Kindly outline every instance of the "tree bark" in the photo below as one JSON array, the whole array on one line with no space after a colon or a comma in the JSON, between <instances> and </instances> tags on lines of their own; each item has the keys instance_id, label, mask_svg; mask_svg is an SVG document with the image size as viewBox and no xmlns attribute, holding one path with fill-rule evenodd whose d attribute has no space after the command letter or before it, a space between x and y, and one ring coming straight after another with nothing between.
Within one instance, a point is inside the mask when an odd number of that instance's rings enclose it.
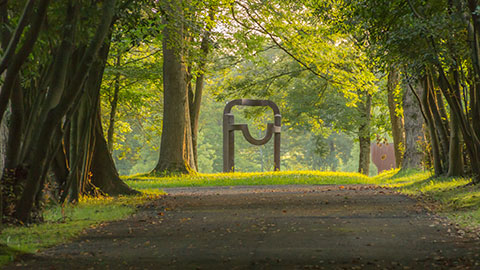
<instances>
[{"instance_id":1,"label":"tree bark","mask_svg":"<svg viewBox=\"0 0 480 270\"><path fill-rule=\"evenodd\" d=\"M15 55L14 54L9 62L6 74L5 79L2 86L0 94L0 123L2 122L3 116L7 107L10 96L16 80L18 76L20 70L23 64L33 49L39 35L41 26L45 18L50 1L48 0L41 0L39 4L38 9L32 21L31 26L27 33L25 35L26 37L24 42Z\"/></svg>"},{"instance_id":2,"label":"tree bark","mask_svg":"<svg viewBox=\"0 0 480 270\"><path fill-rule=\"evenodd\" d=\"M104 193L109 195L132 194L139 194L139 192L132 189L127 185L120 178L112 157L108 149L106 140L104 138L102 126L101 127L100 113L97 114L94 130L94 143L92 165L91 169L92 175L91 181L94 186L99 188Z\"/></svg>"},{"instance_id":3,"label":"tree bark","mask_svg":"<svg viewBox=\"0 0 480 270\"><path fill-rule=\"evenodd\" d=\"M9 64L14 55L19 41L25 28L28 24L35 1L33 0L29 0L25 5L21 16L15 30L11 36L7 29L4 29L2 35L2 40L5 45L4 48L4 52L1 58L0 65L0 74L2 74ZM3 11L1 12L5 12L2 21L6 25L1 25L6 28L8 18L7 11L7 0L0 7ZM7 45L6 39L9 40Z\"/></svg>"},{"instance_id":4,"label":"tree bark","mask_svg":"<svg viewBox=\"0 0 480 270\"><path fill-rule=\"evenodd\" d=\"M431 82L427 75L423 80L424 89L422 97L422 105L425 109L426 120L428 128L431 148L432 149L433 161L434 173L437 177L443 174L443 170L441 152L437 132L432 111L432 107L435 105L431 101L433 92Z\"/></svg>"},{"instance_id":5,"label":"tree bark","mask_svg":"<svg viewBox=\"0 0 480 270\"><path fill-rule=\"evenodd\" d=\"M115 126L115 120L117 109L119 95L120 87L120 75L119 73L115 75L114 84L114 94L112 99L110 103L111 107L109 120L109 124L107 134L107 141L108 149L110 153L113 153L113 138ZM119 51L116 59L115 66L118 67L121 65L121 54Z\"/></svg>"},{"instance_id":6,"label":"tree bark","mask_svg":"<svg viewBox=\"0 0 480 270\"><path fill-rule=\"evenodd\" d=\"M464 145L458 118L455 113L451 112L451 118L450 122L451 128L450 144L449 155L449 166L447 176L449 177L464 176L464 168L463 153Z\"/></svg>"},{"instance_id":7,"label":"tree bark","mask_svg":"<svg viewBox=\"0 0 480 270\"><path fill-rule=\"evenodd\" d=\"M405 147L404 128L403 119L398 115L397 111L398 103L395 98L400 98L398 93L395 92L398 87L399 81L399 76L398 71L396 67L392 66L389 70L387 88L388 98L388 105L391 123L394 146L396 165L397 168L401 167L402 161L402 153Z\"/></svg>"},{"instance_id":8,"label":"tree bark","mask_svg":"<svg viewBox=\"0 0 480 270\"><path fill-rule=\"evenodd\" d=\"M361 122L358 135L359 137L359 163L358 172L369 176L370 154L370 150L371 142L370 135L371 107L372 97L369 93L365 91L364 94L365 95L364 100L359 106L361 118Z\"/></svg>"},{"instance_id":9,"label":"tree bark","mask_svg":"<svg viewBox=\"0 0 480 270\"><path fill-rule=\"evenodd\" d=\"M164 105L163 120L160 153L159 159L153 173L188 173L196 170L193 154L192 137L186 77L186 70L183 55L184 46L183 43L183 24L182 0L174 0L165 2L165 21L166 25L163 31L163 75L164 97Z\"/></svg>"},{"instance_id":10,"label":"tree bark","mask_svg":"<svg viewBox=\"0 0 480 270\"><path fill-rule=\"evenodd\" d=\"M425 122L422 114L422 110L420 100L415 97L422 97L424 91L422 86L420 83L416 83L415 88L406 87L403 98L403 105L405 136L405 151L403 157L402 170L413 169L422 169L422 161L424 157L424 154L421 150L421 146L425 140L425 135L423 132L423 125Z\"/></svg>"},{"instance_id":11,"label":"tree bark","mask_svg":"<svg viewBox=\"0 0 480 270\"><path fill-rule=\"evenodd\" d=\"M435 127L439 141L439 145L441 156L442 165L444 172L447 167L448 169L449 141L448 118L445 112L441 113L445 110L441 95L439 93L438 89L435 89L433 85L433 80L430 76L431 82L431 86L430 91L432 92L428 95L429 99L430 108L432 113Z\"/></svg>"},{"instance_id":12,"label":"tree bark","mask_svg":"<svg viewBox=\"0 0 480 270\"><path fill-rule=\"evenodd\" d=\"M197 76L195 83L195 91L194 95L188 95L194 97L190 101L190 115L191 121L192 141L193 155L196 169L198 166L198 155L197 151L198 133L198 124L199 120L201 103L202 99L204 83L205 73L205 68L209 51L209 32L206 32L202 39L200 50L201 52L201 58L199 61L199 73Z\"/></svg>"},{"instance_id":13,"label":"tree bark","mask_svg":"<svg viewBox=\"0 0 480 270\"><path fill-rule=\"evenodd\" d=\"M23 191L20 198L17 203L15 217L19 220L23 222L29 221L32 208L34 203L35 197L41 187L42 180L41 178L44 174L44 170L48 169L48 164L51 159L48 154L53 155L56 153L49 153L52 140L54 136L54 132L67 112L71 110L75 102L79 102L82 92L81 90L91 66L110 29L115 9L116 0L107 0L103 2L102 18L100 23L75 72L67 87L68 88L60 103L48 112L47 121L40 123L41 128L32 146L27 159L28 170Z\"/></svg>"}]
</instances>

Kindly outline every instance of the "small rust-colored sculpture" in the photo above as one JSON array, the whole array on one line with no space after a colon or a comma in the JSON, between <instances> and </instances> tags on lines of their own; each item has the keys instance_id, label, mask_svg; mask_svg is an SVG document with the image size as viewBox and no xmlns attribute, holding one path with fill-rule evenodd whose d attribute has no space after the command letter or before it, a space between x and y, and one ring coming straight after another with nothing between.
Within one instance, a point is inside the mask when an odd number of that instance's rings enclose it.
<instances>
[{"instance_id":1,"label":"small rust-colored sculpture","mask_svg":"<svg viewBox=\"0 0 480 270\"><path fill-rule=\"evenodd\" d=\"M267 100L238 99L228 102L224 109L223 122L223 172L234 172L234 130L241 130L246 140L254 145L265 145L271 138L274 134L274 171L280 171L280 143L281 121L281 116L278 107L274 102ZM259 140L257 140L251 136L247 124L234 124L234 116L231 112L232 107L237 105L248 106L268 106L274 111L274 124L268 123L265 137Z\"/></svg>"},{"instance_id":2,"label":"small rust-colored sculpture","mask_svg":"<svg viewBox=\"0 0 480 270\"><path fill-rule=\"evenodd\" d=\"M391 143L372 143L371 146L371 157L373 162L376 166L378 170L378 173L395 168L396 167L394 149L394 145Z\"/></svg>"}]
</instances>

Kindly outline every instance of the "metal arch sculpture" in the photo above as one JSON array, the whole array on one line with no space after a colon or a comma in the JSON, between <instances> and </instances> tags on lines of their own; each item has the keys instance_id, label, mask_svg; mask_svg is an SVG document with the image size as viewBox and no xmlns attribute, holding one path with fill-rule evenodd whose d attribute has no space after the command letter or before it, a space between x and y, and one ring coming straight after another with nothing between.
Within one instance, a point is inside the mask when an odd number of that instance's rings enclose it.
<instances>
[{"instance_id":1,"label":"metal arch sculpture","mask_svg":"<svg viewBox=\"0 0 480 270\"><path fill-rule=\"evenodd\" d=\"M281 115L278 107L274 102L267 100L237 99L227 103L224 109L223 120L223 172L234 172L234 130L241 130L245 139L253 145L265 145L274 135L274 171L280 171L280 144L281 122ZM274 111L274 123L267 123L267 128L265 137L258 140L252 137L249 131L247 124L234 124L234 116L231 112L232 108L237 105L246 106L268 106Z\"/></svg>"}]
</instances>

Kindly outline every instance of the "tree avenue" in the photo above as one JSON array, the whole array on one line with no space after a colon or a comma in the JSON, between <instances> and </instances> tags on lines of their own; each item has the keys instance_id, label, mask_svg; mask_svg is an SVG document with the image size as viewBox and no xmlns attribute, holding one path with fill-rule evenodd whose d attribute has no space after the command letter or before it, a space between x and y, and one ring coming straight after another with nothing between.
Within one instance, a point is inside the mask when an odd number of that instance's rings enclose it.
<instances>
[{"instance_id":1,"label":"tree avenue","mask_svg":"<svg viewBox=\"0 0 480 270\"><path fill-rule=\"evenodd\" d=\"M282 139L282 168L356 171L368 175L373 174L370 149L374 143L393 143L397 169L431 169L436 176L472 176L472 183L480 184L480 30L477 0L400 1L356 0L335 1L325 0L282 1L238 0L164 0L156 1L104 0L100 1L0 0L0 122L2 167L0 208L3 222L40 222L46 199L58 202L78 202L82 196L138 194L120 179L119 171L125 174L145 173L150 175L193 174L199 171L221 172L221 109L227 101L238 98L269 99L279 105L283 118ZM240 143L237 168L267 170L274 166L267 153L273 147L269 144L253 150ZM263 133L262 123L270 120L263 110L254 108L241 111L241 120L251 121L259 134Z\"/></svg>"}]
</instances>

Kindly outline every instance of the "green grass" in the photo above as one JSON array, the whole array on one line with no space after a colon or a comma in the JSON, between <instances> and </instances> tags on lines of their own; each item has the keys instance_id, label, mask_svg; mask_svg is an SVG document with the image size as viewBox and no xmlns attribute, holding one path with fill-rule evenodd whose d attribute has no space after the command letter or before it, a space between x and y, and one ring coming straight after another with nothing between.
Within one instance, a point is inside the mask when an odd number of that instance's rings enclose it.
<instances>
[{"instance_id":1,"label":"green grass","mask_svg":"<svg viewBox=\"0 0 480 270\"><path fill-rule=\"evenodd\" d=\"M147 176L138 176L128 177L126 181L128 185L137 190L152 191L163 188L178 187L224 186L251 185L285 185L320 184L324 185L329 184L336 185L359 184L374 184L373 179L358 173L331 172L309 171L285 171L282 172L246 173L231 173L209 174L199 174L188 176L155 177Z\"/></svg>"},{"instance_id":2,"label":"green grass","mask_svg":"<svg viewBox=\"0 0 480 270\"><path fill-rule=\"evenodd\" d=\"M4 227L0 236L0 266L13 260L16 255L23 253L32 253L36 252L40 249L66 242L78 235L85 229L90 227L94 227L104 222L123 219L135 212L136 206L142 204L163 194L160 190L155 193L157 194L147 193L143 195L133 196L93 198L83 198L77 205L69 205L65 207L56 206L48 209L44 212L44 223L27 226L10 226Z\"/></svg>"},{"instance_id":3,"label":"green grass","mask_svg":"<svg viewBox=\"0 0 480 270\"><path fill-rule=\"evenodd\" d=\"M380 185L396 189L401 193L412 196L429 203L434 207L434 211L450 219L465 228L478 230L480 227L480 188L477 186L468 185L472 180L468 178L448 178L446 177L432 178L430 173L426 172L408 172L401 174L396 174L396 171L391 171L372 178L376 183Z\"/></svg>"}]
</instances>

